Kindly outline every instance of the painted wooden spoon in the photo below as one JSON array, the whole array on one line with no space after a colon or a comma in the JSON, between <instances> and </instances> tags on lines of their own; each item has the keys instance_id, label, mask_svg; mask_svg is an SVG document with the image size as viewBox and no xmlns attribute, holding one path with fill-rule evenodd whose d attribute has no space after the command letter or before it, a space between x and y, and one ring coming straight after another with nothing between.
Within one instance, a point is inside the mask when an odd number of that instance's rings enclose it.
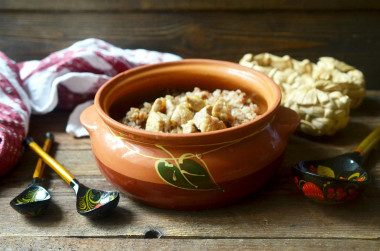
<instances>
[{"instance_id":1,"label":"painted wooden spoon","mask_svg":"<svg viewBox=\"0 0 380 251\"><path fill-rule=\"evenodd\" d=\"M48 165L67 183L73 188L77 196L76 203L77 212L82 215L92 218L97 218L108 214L112 210L116 207L119 201L119 192L105 191L89 188L81 183L61 165L52 157L48 154L35 142L33 138L27 137L25 140L25 144L27 145L41 157L47 165Z\"/></svg>"},{"instance_id":2,"label":"painted wooden spoon","mask_svg":"<svg viewBox=\"0 0 380 251\"><path fill-rule=\"evenodd\" d=\"M365 158L372 149L378 142L380 138L380 125L375 130L370 133L357 147L354 151L330 158L319 160L301 161L292 167L292 172L293 178L300 190L308 197L318 202L333 204L354 200L370 183L370 178L367 172L363 169L362 165Z\"/></svg>"}]
</instances>

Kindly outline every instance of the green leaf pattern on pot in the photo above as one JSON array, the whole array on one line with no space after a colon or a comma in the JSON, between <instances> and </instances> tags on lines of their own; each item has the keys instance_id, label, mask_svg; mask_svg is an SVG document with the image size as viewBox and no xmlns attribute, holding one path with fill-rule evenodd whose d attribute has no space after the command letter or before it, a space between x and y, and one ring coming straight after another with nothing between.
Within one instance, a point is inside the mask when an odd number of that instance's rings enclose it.
<instances>
[{"instance_id":1,"label":"green leaf pattern on pot","mask_svg":"<svg viewBox=\"0 0 380 251\"><path fill-rule=\"evenodd\" d=\"M178 188L190 190L222 190L215 182L212 176L209 172L206 164L198 155L189 153L183 154L179 158L175 158L167 149L160 145L156 145L156 147L160 148L171 156L171 160L176 164L171 163L166 159L160 159L155 162L155 167L157 172L161 179L162 179L167 183ZM191 158L196 158L199 162L198 162ZM202 163L203 165L199 164Z\"/></svg>"},{"instance_id":2,"label":"green leaf pattern on pot","mask_svg":"<svg viewBox=\"0 0 380 251\"><path fill-rule=\"evenodd\" d=\"M159 175L164 181L173 186L184 189L195 190L219 190L220 188L215 184L213 182L208 171L195 161L191 159L184 159L183 162L180 162L178 167L174 165L166 160L157 160L155 164L156 170Z\"/></svg>"}]
</instances>

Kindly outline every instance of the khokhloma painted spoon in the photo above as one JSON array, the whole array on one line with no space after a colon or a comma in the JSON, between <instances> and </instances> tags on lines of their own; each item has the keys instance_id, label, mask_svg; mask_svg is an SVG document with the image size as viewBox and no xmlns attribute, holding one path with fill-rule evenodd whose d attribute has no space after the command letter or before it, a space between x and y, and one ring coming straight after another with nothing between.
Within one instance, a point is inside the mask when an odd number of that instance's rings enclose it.
<instances>
[{"instance_id":1,"label":"khokhloma painted spoon","mask_svg":"<svg viewBox=\"0 0 380 251\"><path fill-rule=\"evenodd\" d=\"M105 191L89 188L81 183L61 165L52 157L48 154L35 142L33 138L27 137L25 140L25 144L27 145L41 157L47 165L48 165L67 183L73 188L75 192L77 197L76 204L77 212L82 215L92 218L96 218L107 215L108 213L116 207L119 201L119 193L111 191Z\"/></svg>"},{"instance_id":2,"label":"khokhloma painted spoon","mask_svg":"<svg viewBox=\"0 0 380 251\"><path fill-rule=\"evenodd\" d=\"M354 151L330 158L318 160L302 161L292 167L293 178L298 188L309 198L317 202L332 204L340 203L354 200L370 183L370 177L362 165L365 158L372 149L380 141L380 125L375 129L358 145Z\"/></svg>"}]
</instances>

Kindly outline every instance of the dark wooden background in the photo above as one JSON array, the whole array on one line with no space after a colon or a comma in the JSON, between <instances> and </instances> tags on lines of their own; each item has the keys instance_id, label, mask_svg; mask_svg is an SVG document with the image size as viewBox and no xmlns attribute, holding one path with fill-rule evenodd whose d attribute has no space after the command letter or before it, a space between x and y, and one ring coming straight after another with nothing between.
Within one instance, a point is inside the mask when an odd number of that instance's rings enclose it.
<instances>
[{"instance_id":1,"label":"dark wooden background","mask_svg":"<svg viewBox=\"0 0 380 251\"><path fill-rule=\"evenodd\" d=\"M204 0L181 1L173 0L81 0L63 0L59 1L45 0L38 1L22 0L0 0L0 50L16 61L40 59L57 50L62 49L79 40L90 37L99 38L123 48L142 48L175 53L185 58L209 58L227 60L237 62L246 52L256 53L269 52L281 56L287 54L297 59L310 58L313 62L321 56L332 56L356 67L364 72L368 89L380 89L379 61L380 55L380 1L376 0L356 1L358 0L326 1L313 0L305 1L277 0Z\"/></svg>"}]
</instances>

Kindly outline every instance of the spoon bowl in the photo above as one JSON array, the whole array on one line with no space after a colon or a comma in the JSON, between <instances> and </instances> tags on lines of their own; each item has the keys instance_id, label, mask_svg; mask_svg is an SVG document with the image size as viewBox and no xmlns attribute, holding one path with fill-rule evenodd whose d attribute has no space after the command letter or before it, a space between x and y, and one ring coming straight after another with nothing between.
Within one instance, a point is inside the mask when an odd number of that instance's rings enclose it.
<instances>
[{"instance_id":1,"label":"spoon bowl","mask_svg":"<svg viewBox=\"0 0 380 251\"><path fill-rule=\"evenodd\" d=\"M365 138L353 152L344 154L331 158L319 160L302 161L296 164L292 168L292 176L299 190L306 196L314 201L329 204L336 204L354 200L361 193L366 189L371 180L369 175L362 167L365 156L377 143L380 137L380 125L374 131Z\"/></svg>"},{"instance_id":2,"label":"spoon bowl","mask_svg":"<svg viewBox=\"0 0 380 251\"><path fill-rule=\"evenodd\" d=\"M356 152L345 154L336 157L322 160L302 161L293 166L292 173L294 180L299 190L301 190L306 196L314 201L329 204L336 204L354 200L362 191L364 191L370 182L370 178L367 173L355 159L360 159L359 157L360 153Z\"/></svg>"},{"instance_id":3,"label":"spoon bowl","mask_svg":"<svg viewBox=\"0 0 380 251\"><path fill-rule=\"evenodd\" d=\"M96 218L108 214L106 213L116 207L119 201L119 195L117 192L97 190L98 189L92 189L80 183L75 179L71 182L73 183L73 188L77 195L76 208L77 206L77 212L82 215L92 218Z\"/></svg>"},{"instance_id":4,"label":"spoon bowl","mask_svg":"<svg viewBox=\"0 0 380 251\"><path fill-rule=\"evenodd\" d=\"M31 217L40 215L45 212L50 202L51 198L49 192L38 183L34 182L28 186L25 190L13 199L10 203L13 209L14 209L22 215Z\"/></svg>"},{"instance_id":5,"label":"spoon bowl","mask_svg":"<svg viewBox=\"0 0 380 251\"><path fill-rule=\"evenodd\" d=\"M33 180L31 184L22 192L11 201L10 204L12 208L21 214L25 216L31 217L40 215L45 212L47 208L50 203L51 197L48 191L40 185L40 180L42 176L44 169L44 164L41 158L39 158L33 176ZM48 132L45 136L45 141L43 146L43 150L47 152L49 151L54 140L53 134Z\"/></svg>"}]
</instances>

